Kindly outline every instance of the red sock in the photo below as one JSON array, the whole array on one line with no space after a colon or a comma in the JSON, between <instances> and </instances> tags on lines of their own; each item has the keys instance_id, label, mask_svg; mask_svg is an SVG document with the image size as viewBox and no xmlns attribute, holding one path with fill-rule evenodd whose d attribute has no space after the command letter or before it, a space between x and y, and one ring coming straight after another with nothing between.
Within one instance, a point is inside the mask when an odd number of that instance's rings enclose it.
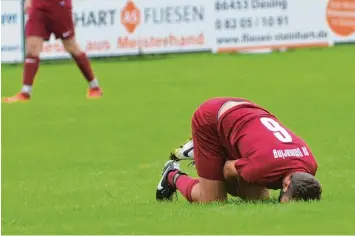
<instances>
[{"instance_id":1,"label":"red sock","mask_svg":"<svg viewBox=\"0 0 355 236\"><path fill-rule=\"evenodd\" d=\"M39 61L40 61L38 57L26 56L23 73L23 84L25 85L32 86L37 72L39 67Z\"/></svg>"},{"instance_id":2,"label":"red sock","mask_svg":"<svg viewBox=\"0 0 355 236\"><path fill-rule=\"evenodd\" d=\"M191 195L193 187L198 183L199 183L199 180L198 179L194 179L186 175L182 175L178 176L176 181L174 185L174 176L180 172L176 170L177 171L170 172L168 176L168 181L170 185L176 186L176 187L179 191L189 202L193 202L192 196Z\"/></svg>"},{"instance_id":3,"label":"red sock","mask_svg":"<svg viewBox=\"0 0 355 236\"><path fill-rule=\"evenodd\" d=\"M72 55L72 56L80 70L84 76L87 81L90 82L95 78L91 67L90 62L86 54L84 52L78 56Z\"/></svg>"}]
</instances>

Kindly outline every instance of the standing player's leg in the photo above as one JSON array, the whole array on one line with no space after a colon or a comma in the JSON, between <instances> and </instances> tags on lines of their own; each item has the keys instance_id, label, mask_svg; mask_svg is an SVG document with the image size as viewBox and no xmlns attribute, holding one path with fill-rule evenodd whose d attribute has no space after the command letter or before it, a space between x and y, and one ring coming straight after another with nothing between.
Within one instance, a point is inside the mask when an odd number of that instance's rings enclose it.
<instances>
[{"instance_id":1,"label":"standing player's leg","mask_svg":"<svg viewBox=\"0 0 355 236\"><path fill-rule=\"evenodd\" d=\"M85 52L81 49L75 37L75 29L72 14L72 9L66 7L58 6L58 9L55 9L51 17L52 19L52 23L51 27L56 37L61 39L64 47L67 52L70 53L80 70L83 75L89 84L89 88L88 95L89 98L97 98L102 96L102 91L99 86L98 81L93 72L90 61L88 57Z\"/></svg>"},{"instance_id":2,"label":"standing player's leg","mask_svg":"<svg viewBox=\"0 0 355 236\"><path fill-rule=\"evenodd\" d=\"M72 37L68 39L62 39L63 45L66 50L70 53L72 57L75 61L81 72L89 84L90 87L88 93L88 97L91 98L96 98L101 97L103 93L102 92L101 88L99 86L97 78L95 78L91 65L91 64L85 52L81 50L81 49L76 40L75 37Z\"/></svg>"},{"instance_id":3,"label":"standing player's leg","mask_svg":"<svg viewBox=\"0 0 355 236\"><path fill-rule=\"evenodd\" d=\"M22 93L30 95L32 91L32 86L34 82L35 77L38 70L40 61L39 57L42 50L43 44L44 41L42 37L36 36L28 36L26 40L26 56L24 65L23 78L23 85L21 91Z\"/></svg>"},{"instance_id":4,"label":"standing player's leg","mask_svg":"<svg viewBox=\"0 0 355 236\"><path fill-rule=\"evenodd\" d=\"M20 93L16 94L15 96L9 97L4 98L3 101L7 103L11 103L25 101L29 100L31 96L32 88L36 74L39 68L40 61L39 57L42 50L44 39L48 39L50 35L45 26L45 16L41 10L32 9L29 13L29 18L26 24L25 32L26 36L26 49L24 65L23 74L23 85Z\"/></svg>"}]
</instances>

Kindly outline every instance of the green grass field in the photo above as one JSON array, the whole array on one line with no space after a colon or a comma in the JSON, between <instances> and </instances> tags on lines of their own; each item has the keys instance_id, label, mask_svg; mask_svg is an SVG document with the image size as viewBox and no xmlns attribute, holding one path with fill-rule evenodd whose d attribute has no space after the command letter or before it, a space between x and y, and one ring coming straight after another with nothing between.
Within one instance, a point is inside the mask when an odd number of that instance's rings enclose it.
<instances>
[{"instance_id":1,"label":"green grass field","mask_svg":"<svg viewBox=\"0 0 355 236\"><path fill-rule=\"evenodd\" d=\"M90 101L86 99L86 84L74 63L42 64L35 84L33 100L25 104L2 104L2 234L355 234L355 177L354 164L355 96L354 45L326 49L305 50L267 55L219 55L201 54L152 57L148 60L94 60L93 66L106 94L103 99ZM155 203L155 190L161 171L170 151L190 136L190 119L196 107L207 98L215 96L239 96L248 98L262 105L278 116L280 120L308 142L319 162L318 178L322 182L324 190L323 200L318 203L298 203L279 205L272 201L261 204L246 204L237 200L231 200L228 204L199 206L187 203L181 196L173 203ZM22 66L2 66L2 96L11 95L20 89ZM194 168L184 166L184 170L195 175Z\"/></svg>"}]
</instances>

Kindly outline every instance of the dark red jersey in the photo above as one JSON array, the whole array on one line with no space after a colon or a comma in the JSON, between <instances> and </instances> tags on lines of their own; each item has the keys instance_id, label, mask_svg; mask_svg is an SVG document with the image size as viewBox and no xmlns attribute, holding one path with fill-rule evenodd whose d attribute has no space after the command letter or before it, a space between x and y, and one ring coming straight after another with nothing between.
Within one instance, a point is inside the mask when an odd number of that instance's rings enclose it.
<instances>
[{"instance_id":1,"label":"dark red jersey","mask_svg":"<svg viewBox=\"0 0 355 236\"><path fill-rule=\"evenodd\" d=\"M277 118L265 109L247 100L239 98L213 98L202 104L195 112L192 124L195 160L198 173L201 177L213 180L223 180L223 165L226 160L238 160L236 163L236 168L240 176L247 182L264 186L270 188L280 188L282 178L291 173L297 171L302 171L314 175L317 169L317 165L315 160L311 151L305 142L291 131L283 126ZM220 116L219 115L222 106L228 101L247 102L236 106L229 109Z\"/></svg>"}]
</instances>

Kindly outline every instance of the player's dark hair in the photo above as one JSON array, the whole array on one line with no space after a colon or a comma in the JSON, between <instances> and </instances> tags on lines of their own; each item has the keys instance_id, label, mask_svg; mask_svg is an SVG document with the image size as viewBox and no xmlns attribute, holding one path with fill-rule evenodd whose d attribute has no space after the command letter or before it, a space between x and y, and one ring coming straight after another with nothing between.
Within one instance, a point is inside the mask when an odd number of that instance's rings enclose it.
<instances>
[{"instance_id":1,"label":"player's dark hair","mask_svg":"<svg viewBox=\"0 0 355 236\"><path fill-rule=\"evenodd\" d=\"M319 182L320 181L317 181L313 175L307 173L301 172L297 172L291 175L291 177L290 193L289 193L291 198L295 200L302 200L306 201L313 200L321 200L322 188Z\"/></svg>"}]
</instances>

